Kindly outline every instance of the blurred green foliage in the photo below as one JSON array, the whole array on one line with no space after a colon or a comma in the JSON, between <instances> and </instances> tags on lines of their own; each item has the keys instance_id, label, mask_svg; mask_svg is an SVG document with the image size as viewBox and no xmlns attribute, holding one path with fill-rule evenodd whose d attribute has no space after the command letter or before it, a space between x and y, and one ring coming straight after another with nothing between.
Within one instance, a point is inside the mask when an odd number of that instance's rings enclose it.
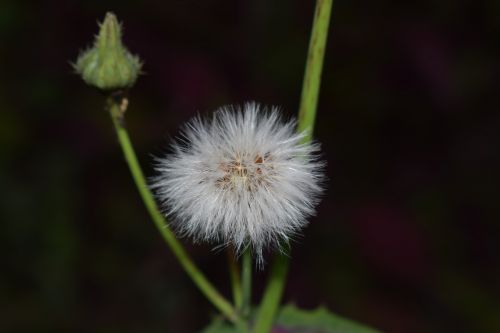
<instances>
[{"instance_id":1,"label":"blurred green foliage","mask_svg":"<svg viewBox=\"0 0 500 333\"><path fill-rule=\"evenodd\" d=\"M278 315L274 326L271 333L377 333L377 331L334 314L324 308L320 308L310 311L299 309L294 305L291 304L283 306ZM202 333L243 333L242 329L231 325L219 318L215 318L209 326L202 331Z\"/></svg>"}]
</instances>

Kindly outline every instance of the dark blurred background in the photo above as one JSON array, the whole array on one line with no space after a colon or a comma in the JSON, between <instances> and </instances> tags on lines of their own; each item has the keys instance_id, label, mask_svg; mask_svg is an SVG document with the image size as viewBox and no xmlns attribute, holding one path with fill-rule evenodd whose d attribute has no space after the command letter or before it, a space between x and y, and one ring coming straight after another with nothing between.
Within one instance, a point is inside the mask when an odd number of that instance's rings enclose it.
<instances>
[{"instance_id":1,"label":"dark blurred background","mask_svg":"<svg viewBox=\"0 0 500 333\"><path fill-rule=\"evenodd\" d=\"M113 10L125 24L125 43L145 61L145 73L131 92L127 123L146 174L152 176L152 155L162 153L169 137L177 135L178 126L198 112L207 113L221 105L256 100L264 104L281 105L289 115L296 115L314 5L313 1L284 0L66 1L0 1L0 332L197 332L208 323L215 310L193 286L155 230L134 187L103 104L105 98L72 73L70 62L91 42L106 11ZM369 324L389 333L450 332L500 332L500 285L499 174L500 116L498 112L500 1L364 1L336 1L325 64L316 135L328 161L329 190L304 236L294 244L292 265L285 298L307 309L323 305L344 316ZM229 296L225 254L206 246L193 246L186 240L187 248L210 278ZM267 271L257 273L254 302L258 302Z\"/></svg>"}]
</instances>

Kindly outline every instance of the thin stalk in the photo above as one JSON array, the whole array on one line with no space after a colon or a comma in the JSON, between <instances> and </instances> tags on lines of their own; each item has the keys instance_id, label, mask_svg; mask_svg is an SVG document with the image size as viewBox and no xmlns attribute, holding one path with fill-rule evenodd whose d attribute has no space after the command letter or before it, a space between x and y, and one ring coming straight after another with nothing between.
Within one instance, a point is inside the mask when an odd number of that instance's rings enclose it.
<instances>
[{"instance_id":1,"label":"thin stalk","mask_svg":"<svg viewBox=\"0 0 500 333\"><path fill-rule=\"evenodd\" d=\"M242 266L242 282L243 298L243 302L241 312L244 316L248 316L250 311L251 306L252 286L252 256L251 249L249 248L243 253Z\"/></svg>"},{"instance_id":2,"label":"thin stalk","mask_svg":"<svg viewBox=\"0 0 500 333\"><path fill-rule=\"evenodd\" d=\"M317 0L316 5L304 77L299 111L297 132L307 132L303 142L309 142L312 138L316 114L317 105L321 81L321 75L323 67L323 62L329 27L333 0ZM289 265L289 258L282 254L278 254L275 259L271 272L270 278L257 314L253 333L268 333L271 329L276 314L279 306L284 288Z\"/></svg>"},{"instance_id":3,"label":"thin stalk","mask_svg":"<svg viewBox=\"0 0 500 333\"><path fill-rule=\"evenodd\" d=\"M220 311L230 320L234 322L238 321L239 317L230 302L225 299L207 279L194 263L181 244L175 237L168 225L165 219L158 209L151 192L148 187L143 173L139 164L127 131L124 125L123 115L125 111L127 103L127 99L120 99L120 106L111 96L108 100L108 106L118 138L120 144L126 161L129 167L141 197L154 223L164 240L173 252L179 262L195 284L213 305Z\"/></svg>"},{"instance_id":4,"label":"thin stalk","mask_svg":"<svg viewBox=\"0 0 500 333\"><path fill-rule=\"evenodd\" d=\"M284 288L289 265L289 259L284 255L278 255L275 259L272 269L269 281L257 314L255 325L253 329L253 333L266 333L270 331L278 309L278 307Z\"/></svg>"},{"instance_id":5,"label":"thin stalk","mask_svg":"<svg viewBox=\"0 0 500 333\"><path fill-rule=\"evenodd\" d=\"M316 115L317 104L321 81L321 77L323 66L323 62L327 39L332 6L333 0L317 0L312 30L311 34L308 54L303 83L298 120L298 132L307 131L305 141L311 141Z\"/></svg>"},{"instance_id":6,"label":"thin stalk","mask_svg":"<svg viewBox=\"0 0 500 333\"><path fill-rule=\"evenodd\" d=\"M227 251L229 271L232 289L233 299L236 309L240 311L243 303L243 297L242 290L240 273L240 269L237 261L235 256L234 249L228 247Z\"/></svg>"}]
</instances>

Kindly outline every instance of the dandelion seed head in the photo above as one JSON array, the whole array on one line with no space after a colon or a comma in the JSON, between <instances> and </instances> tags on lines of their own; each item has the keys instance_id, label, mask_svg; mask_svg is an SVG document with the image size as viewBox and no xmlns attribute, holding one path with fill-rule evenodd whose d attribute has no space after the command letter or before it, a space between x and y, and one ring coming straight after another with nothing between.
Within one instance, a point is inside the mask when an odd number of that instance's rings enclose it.
<instances>
[{"instance_id":1,"label":"dandelion seed head","mask_svg":"<svg viewBox=\"0 0 500 333\"><path fill-rule=\"evenodd\" d=\"M307 224L307 220L312 214L322 191L323 171L323 162L318 160L319 145L314 143L303 143L304 134L296 134L294 121L283 121L277 108L264 108L255 103L248 103L241 107L226 106L219 109L210 118L204 119L196 117L185 126L181 137L172 144L173 153L157 158L157 174L151 185L177 232L195 240L233 246L238 253L250 246L259 262L263 261L263 250L267 247L280 247L285 244Z\"/></svg>"}]
</instances>

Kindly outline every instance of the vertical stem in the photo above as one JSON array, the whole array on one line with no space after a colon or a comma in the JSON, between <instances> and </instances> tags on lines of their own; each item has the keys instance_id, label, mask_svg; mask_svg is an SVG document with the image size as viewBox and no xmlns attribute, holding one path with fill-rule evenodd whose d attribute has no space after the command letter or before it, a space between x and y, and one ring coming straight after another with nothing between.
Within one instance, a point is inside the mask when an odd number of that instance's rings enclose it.
<instances>
[{"instance_id":1,"label":"vertical stem","mask_svg":"<svg viewBox=\"0 0 500 333\"><path fill-rule=\"evenodd\" d=\"M126 99L121 100L123 107L119 105L111 96L108 101L108 106L118 138L120 144L125 158L137 187L144 203L154 223L161 235L171 249L183 268L191 278L195 284L208 299L217 308L230 320L234 322L239 320L238 316L232 306L214 287L197 267L182 246L168 226L165 219L158 209L155 202L152 194L148 188L143 173L139 164L127 131L123 124L123 116L126 106Z\"/></svg>"},{"instance_id":2,"label":"vertical stem","mask_svg":"<svg viewBox=\"0 0 500 333\"><path fill-rule=\"evenodd\" d=\"M298 121L298 132L307 131L305 141L311 141L316 115L316 110L320 87L324 56L328 33L332 4L333 0L317 0L313 25L311 35L307 60L303 83Z\"/></svg>"},{"instance_id":3,"label":"vertical stem","mask_svg":"<svg viewBox=\"0 0 500 333\"><path fill-rule=\"evenodd\" d=\"M276 257L272 269L269 281L257 314L257 319L253 331L255 333L266 333L270 331L273 321L278 309L278 307L284 287L289 265L289 258L282 254Z\"/></svg>"},{"instance_id":4,"label":"vertical stem","mask_svg":"<svg viewBox=\"0 0 500 333\"><path fill-rule=\"evenodd\" d=\"M317 0L316 5L304 77L300 105L297 132L307 132L303 142L308 142L312 139L312 135L316 116L316 110L320 87L324 56L328 33L333 0ZM253 333L267 333L270 331L281 300L289 265L289 258L282 254L276 256L272 269L271 275L257 315Z\"/></svg>"},{"instance_id":5,"label":"vertical stem","mask_svg":"<svg viewBox=\"0 0 500 333\"><path fill-rule=\"evenodd\" d=\"M242 267L242 282L243 298L243 302L241 310L243 316L248 316L251 307L252 285L252 255L250 247L243 252Z\"/></svg>"},{"instance_id":6,"label":"vertical stem","mask_svg":"<svg viewBox=\"0 0 500 333\"><path fill-rule=\"evenodd\" d=\"M228 262L229 270L231 283L233 296L233 300L237 310L241 310L243 302L242 288L241 283L241 279L240 275L239 266L236 260L234 250L229 246L227 250Z\"/></svg>"}]
</instances>

